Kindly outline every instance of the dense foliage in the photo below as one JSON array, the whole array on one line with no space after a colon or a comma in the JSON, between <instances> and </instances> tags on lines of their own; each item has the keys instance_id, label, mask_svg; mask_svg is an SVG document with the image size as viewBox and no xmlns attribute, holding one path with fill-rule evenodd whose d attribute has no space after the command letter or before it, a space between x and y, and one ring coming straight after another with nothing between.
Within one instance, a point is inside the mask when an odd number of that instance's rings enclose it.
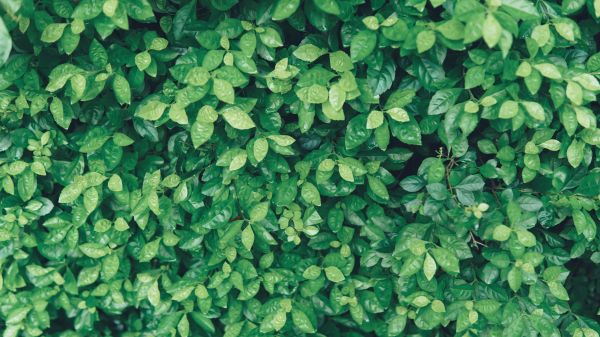
<instances>
[{"instance_id":1,"label":"dense foliage","mask_svg":"<svg viewBox=\"0 0 600 337\"><path fill-rule=\"evenodd\" d=\"M485 0L274 0L40 0L0 0L0 241L0 330L4 337L21 336L381 336L597 337L600 330L597 313L600 296L600 242L597 229L600 201L600 131L597 127L600 60L596 40L600 32L600 0Z\"/></svg>"}]
</instances>

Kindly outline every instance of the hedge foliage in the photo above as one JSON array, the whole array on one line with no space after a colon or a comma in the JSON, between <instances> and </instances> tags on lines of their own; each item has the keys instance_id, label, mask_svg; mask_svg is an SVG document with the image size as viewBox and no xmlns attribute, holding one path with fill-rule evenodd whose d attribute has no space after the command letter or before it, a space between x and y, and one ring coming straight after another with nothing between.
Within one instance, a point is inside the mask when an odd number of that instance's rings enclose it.
<instances>
[{"instance_id":1,"label":"hedge foliage","mask_svg":"<svg viewBox=\"0 0 600 337\"><path fill-rule=\"evenodd\" d=\"M600 131L597 127L600 60L596 41L600 32L600 0L485 0L276 0L1 0L0 33L0 329L4 337L21 336L380 336L598 337L597 311L600 298L600 244L597 231L600 201Z\"/></svg>"}]
</instances>

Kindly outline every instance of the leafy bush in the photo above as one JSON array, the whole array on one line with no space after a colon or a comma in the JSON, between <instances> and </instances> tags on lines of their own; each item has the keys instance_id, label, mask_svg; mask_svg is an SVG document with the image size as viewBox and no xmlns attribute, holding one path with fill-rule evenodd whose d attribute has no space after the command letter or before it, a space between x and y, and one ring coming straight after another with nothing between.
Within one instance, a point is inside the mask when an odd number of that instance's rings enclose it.
<instances>
[{"instance_id":1,"label":"leafy bush","mask_svg":"<svg viewBox=\"0 0 600 337\"><path fill-rule=\"evenodd\" d=\"M598 220L600 200L600 131L597 127L600 57L597 48L600 1L458 0L276 0L185 0L181 2L160 0L1 1L0 48L0 329L4 336L378 336L598 337L600 326L596 317L600 295Z\"/></svg>"}]
</instances>

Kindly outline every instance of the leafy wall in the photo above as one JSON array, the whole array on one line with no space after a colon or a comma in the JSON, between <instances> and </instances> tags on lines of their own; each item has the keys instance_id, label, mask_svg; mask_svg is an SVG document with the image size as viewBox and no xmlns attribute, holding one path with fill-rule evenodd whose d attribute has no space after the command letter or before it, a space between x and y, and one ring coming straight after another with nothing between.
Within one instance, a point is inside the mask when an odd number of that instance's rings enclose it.
<instances>
[{"instance_id":1,"label":"leafy wall","mask_svg":"<svg viewBox=\"0 0 600 337\"><path fill-rule=\"evenodd\" d=\"M39 0L1 0L0 35L0 271L0 329L4 336L381 336L598 337L597 309L600 296L598 213L600 189L598 107L600 55L597 51L600 1L456 0L254 0Z\"/></svg>"}]
</instances>

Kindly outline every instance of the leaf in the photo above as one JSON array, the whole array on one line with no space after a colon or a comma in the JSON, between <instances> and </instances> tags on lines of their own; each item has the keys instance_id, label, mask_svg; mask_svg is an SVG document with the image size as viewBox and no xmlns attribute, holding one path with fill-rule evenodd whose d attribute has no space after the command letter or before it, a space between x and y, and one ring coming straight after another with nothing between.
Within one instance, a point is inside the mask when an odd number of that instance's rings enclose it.
<instances>
[{"instance_id":1,"label":"leaf","mask_svg":"<svg viewBox=\"0 0 600 337\"><path fill-rule=\"evenodd\" d=\"M417 43L417 50L419 53L423 53L427 51L433 47L436 41L436 36L434 31L428 30L422 30L417 36L416 45Z\"/></svg>"},{"instance_id":2,"label":"leaf","mask_svg":"<svg viewBox=\"0 0 600 337\"><path fill-rule=\"evenodd\" d=\"M505 241L509 239L512 232L511 228L501 224L495 227L493 231L493 239L497 241Z\"/></svg>"},{"instance_id":3,"label":"leaf","mask_svg":"<svg viewBox=\"0 0 600 337\"><path fill-rule=\"evenodd\" d=\"M52 70L48 77L49 78L49 82L46 88L47 91L54 92L63 88L67 81L73 76L77 74L82 74L83 70L71 64L66 63L57 66Z\"/></svg>"},{"instance_id":4,"label":"leaf","mask_svg":"<svg viewBox=\"0 0 600 337\"><path fill-rule=\"evenodd\" d=\"M235 100L235 93L232 85L227 81L215 78L213 80L213 90L218 99L226 103L233 104Z\"/></svg>"},{"instance_id":5,"label":"leaf","mask_svg":"<svg viewBox=\"0 0 600 337\"><path fill-rule=\"evenodd\" d=\"M178 9L174 16L173 23L173 35L177 41L183 37L186 24L193 18L195 17L196 9L196 0L192 0L185 5Z\"/></svg>"},{"instance_id":6,"label":"leaf","mask_svg":"<svg viewBox=\"0 0 600 337\"><path fill-rule=\"evenodd\" d=\"M328 101L328 92L326 87L316 84L314 84L308 87L303 87L296 91L296 94L300 100L306 103L320 104L324 103Z\"/></svg>"},{"instance_id":7,"label":"leaf","mask_svg":"<svg viewBox=\"0 0 600 337\"><path fill-rule=\"evenodd\" d=\"M449 249L438 247L440 248L434 248L430 250L430 251L438 265L448 273L460 273L459 265L459 261L455 254L448 250Z\"/></svg>"},{"instance_id":8,"label":"leaf","mask_svg":"<svg viewBox=\"0 0 600 337\"><path fill-rule=\"evenodd\" d=\"M323 49L311 44L303 44L296 49L293 53L293 55L302 60L308 62L313 62L321 56L327 53L327 50Z\"/></svg>"},{"instance_id":9,"label":"leaf","mask_svg":"<svg viewBox=\"0 0 600 337\"><path fill-rule=\"evenodd\" d=\"M320 206L321 204L321 199L320 194L318 190L313 184L309 182L305 182L302 186L301 191L301 195L303 199L307 201L307 202L316 206Z\"/></svg>"},{"instance_id":10,"label":"leaf","mask_svg":"<svg viewBox=\"0 0 600 337\"><path fill-rule=\"evenodd\" d=\"M292 309L292 320L295 326L301 331L305 333L314 333L317 331L308 317L303 311L295 309Z\"/></svg>"},{"instance_id":11,"label":"leaf","mask_svg":"<svg viewBox=\"0 0 600 337\"><path fill-rule=\"evenodd\" d=\"M369 188L373 193L379 197L384 200L389 200L389 193L386 186L385 185L378 177L372 176L368 176L368 184Z\"/></svg>"},{"instance_id":12,"label":"leaf","mask_svg":"<svg viewBox=\"0 0 600 337\"><path fill-rule=\"evenodd\" d=\"M114 93L118 103L122 105L125 104L131 104L131 91L129 83L126 78L116 73L113 79L112 86Z\"/></svg>"},{"instance_id":13,"label":"leaf","mask_svg":"<svg viewBox=\"0 0 600 337\"><path fill-rule=\"evenodd\" d=\"M427 252L423 263L423 271L427 279L428 280L432 280L435 275L437 269L437 265L434 259Z\"/></svg>"},{"instance_id":14,"label":"leaf","mask_svg":"<svg viewBox=\"0 0 600 337\"><path fill-rule=\"evenodd\" d=\"M509 286L512 291L517 292L521 288L522 280L522 275L521 270L513 267L508 273L507 277Z\"/></svg>"},{"instance_id":15,"label":"leaf","mask_svg":"<svg viewBox=\"0 0 600 337\"><path fill-rule=\"evenodd\" d=\"M500 41L502 34L502 27L493 14L491 13L487 15L483 24L483 38L488 47L492 48L497 45ZM519 2L522 1L528 1L526 0L508 0L509 3L515 1ZM506 1L503 0L503 6Z\"/></svg>"},{"instance_id":16,"label":"leaf","mask_svg":"<svg viewBox=\"0 0 600 337\"><path fill-rule=\"evenodd\" d=\"M521 103L530 116L537 120L541 121L545 120L545 115L543 107L538 103L536 102L521 102Z\"/></svg>"},{"instance_id":17,"label":"leaf","mask_svg":"<svg viewBox=\"0 0 600 337\"><path fill-rule=\"evenodd\" d=\"M85 255L91 258L96 259L103 257L110 253L110 249L107 247L98 243L85 243L81 245L80 244L79 248L82 252Z\"/></svg>"},{"instance_id":18,"label":"leaf","mask_svg":"<svg viewBox=\"0 0 600 337\"><path fill-rule=\"evenodd\" d=\"M563 285L558 282L554 281L550 281L552 282L548 282L548 286L552 295L561 300L567 301L569 300L569 296L566 289L563 286Z\"/></svg>"},{"instance_id":19,"label":"leaf","mask_svg":"<svg viewBox=\"0 0 600 337\"><path fill-rule=\"evenodd\" d=\"M269 209L269 202L262 202L257 204L251 209L250 214L250 220L254 222L262 220L266 217Z\"/></svg>"},{"instance_id":20,"label":"leaf","mask_svg":"<svg viewBox=\"0 0 600 337\"><path fill-rule=\"evenodd\" d=\"M196 121L192 125L190 132L193 146L197 148L208 141L212 136L214 128L214 123L205 123Z\"/></svg>"},{"instance_id":21,"label":"leaf","mask_svg":"<svg viewBox=\"0 0 600 337\"><path fill-rule=\"evenodd\" d=\"M12 40L2 18L0 18L0 66L4 65L8 59L9 56L12 49Z\"/></svg>"},{"instance_id":22,"label":"leaf","mask_svg":"<svg viewBox=\"0 0 600 337\"><path fill-rule=\"evenodd\" d=\"M148 262L154 258L157 255L161 239L160 238L149 242L145 244L144 245L140 251L139 256L139 262Z\"/></svg>"},{"instance_id":23,"label":"leaf","mask_svg":"<svg viewBox=\"0 0 600 337\"><path fill-rule=\"evenodd\" d=\"M578 187L577 186L576 192L582 195L590 197L594 197L600 195L600 172L592 172L585 176L581 181Z\"/></svg>"},{"instance_id":24,"label":"leaf","mask_svg":"<svg viewBox=\"0 0 600 337\"><path fill-rule=\"evenodd\" d=\"M331 266L330 267L326 267L324 268L325 274L328 280L332 282L337 283L341 282L345 280L345 278L343 274L337 267Z\"/></svg>"},{"instance_id":25,"label":"leaf","mask_svg":"<svg viewBox=\"0 0 600 337\"><path fill-rule=\"evenodd\" d=\"M273 48L275 48L283 46L283 43L280 34L274 28L270 27L266 27L264 32L259 34L259 37L262 43L268 47Z\"/></svg>"},{"instance_id":26,"label":"leaf","mask_svg":"<svg viewBox=\"0 0 600 337\"><path fill-rule=\"evenodd\" d=\"M353 63L359 62L363 60L372 53L376 45L377 41L377 35L375 32L368 30L361 30L352 38L350 46L350 53L351 59Z\"/></svg>"},{"instance_id":27,"label":"leaf","mask_svg":"<svg viewBox=\"0 0 600 337\"><path fill-rule=\"evenodd\" d=\"M454 104L458 98L462 91L463 90L457 89L444 89L436 92L431 99L429 103L428 111L428 115L436 115L445 114Z\"/></svg>"},{"instance_id":28,"label":"leaf","mask_svg":"<svg viewBox=\"0 0 600 337\"><path fill-rule=\"evenodd\" d=\"M272 19L277 21L284 20L288 18L297 11L300 5L300 0L277 0L273 14Z\"/></svg>"},{"instance_id":29,"label":"leaf","mask_svg":"<svg viewBox=\"0 0 600 337\"><path fill-rule=\"evenodd\" d=\"M475 192L476 191L481 191L483 188L485 184L482 178L478 175L471 175L466 177L465 177L459 184L455 186L455 188L467 191Z\"/></svg>"},{"instance_id":30,"label":"leaf","mask_svg":"<svg viewBox=\"0 0 600 337\"><path fill-rule=\"evenodd\" d=\"M307 268L304 271L302 275L305 278L309 280L314 280L318 278L321 274L322 268L315 265L312 265Z\"/></svg>"},{"instance_id":31,"label":"leaf","mask_svg":"<svg viewBox=\"0 0 600 337\"><path fill-rule=\"evenodd\" d=\"M575 168L579 166L583 160L585 143L579 142L577 140L573 140L572 142L567 149L567 158L570 165Z\"/></svg>"},{"instance_id":32,"label":"leaf","mask_svg":"<svg viewBox=\"0 0 600 337\"><path fill-rule=\"evenodd\" d=\"M535 69L536 69L545 77L556 80L561 80L562 76L558 68L554 65L550 63L542 63L534 65Z\"/></svg>"},{"instance_id":33,"label":"leaf","mask_svg":"<svg viewBox=\"0 0 600 337\"><path fill-rule=\"evenodd\" d=\"M352 70L354 68L352 59L345 52L340 50L341 51L336 51L329 54L329 61L331 69L341 73L343 72Z\"/></svg>"},{"instance_id":34,"label":"leaf","mask_svg":"<svg viewBox=\"0 0 600 337\"><path fill-rule=\"evenodd\" d=\"M143 71L147 69L150 65L152 61L150 54L146 51L145 51L138 53L135 57L135 63L137 67L140 71Z\"/></svg>"},{"instance_id":35,"label":"leaf","mask_svg":"<svg viewBox=\"0 0 600 337\"><path fill-rule=\"evenodd\" d=\"M502 9L503 9L516 18L523 20L531 20L540 18L540 15L536 9L531 1L525 0L502 0Z\"/></svg>"},{"instance_id":36,"label":"leaf","mask_svg":"<svg viewBox=\"0 0 600 337\"><path fill-rule=\"evenodd\" d=\"M518 103L512 100L508 100L504 102L503 102L500 108L499 113L499 118L505 119L509 119L514 118L517 114L519 110Z\"/></svg>"},{"instance_id":37,"label":"leaf","mask_svg":"<svg viewBox=\"0 0 600 337\"><path fill-rule=\"evenodd\" d=\"M41 41L44 42L49 43L53 43L57 41L62 37L64 30L67 25L68 24L62 23L52 23L47 26L44 29L40 38Z\"/></svg>"},{"instance_id":38,"label":"leaf","mask_svg":"<svg viewBox=\"0 0 600 337\"><path fill-rule=\"evenodd\" d=\"M136 108L135 115L143 119L151 121L155 121L161 118L164 112L168 105L164 103L157 99L151 99L143 102Z\"/></svg>"},{"instance_id":39,"label":"leaf","mask_svg":"<svg viewBox=\"0 0 600 337\"><path fill-rule=\"evenodd\" d=\"M359 115L350 120L346 128L345 141L345 147L349 150L357 147L366 141L367 141L371 134L371 130L367 129L367 117L363 115Z\"/></svg>"},{"instance_id":40,"label":"leaf","mask_svg":"<svg viewBox=\"0 0 600 337\"><path fill-rule=\"evenodd\" d=\"M250 116L246 113L242 111L238 110L228 110L223 113L224 120L235 129L244 130L250 129L256 126Z\"/></svg>"},{"instance_id":41,"label":"leaf","mask_svg":"<svg viewBox=\"0 0 600 337\"><path fill-rule=\"evenodd\" d=\"M35 193L37 188L37 180L32 170L27 169L19 175L17 182L17 190L18 194L22 201L27 201L31 199Z\"/></svg>"},{"instance_id":42,"label":"leaf","mask_svg":"<svg viewBox=\"0 0 600 337\"><path fill-rule=\"evenodd\" d=\"M59 203L71 203L77 199L83 192L83 191L84 186L79 182L77 181L68 185L64 188L62 190L59 197Z\"/></svg>"},{"instance_id":43,"label":"leaf","mask_svg":"<svg viewBox=\"0 0 600 337\"><path fill-rule=\"evenodd\" d=\"M266 156L268 152L269 148L268 141L264 138L258 138L254 143L253 148L253 152L254 156L257 161L257 162L261 162Z\"/></svg>"},{"instance_id":44,"label":"leaf","mask_svg":"<svg viewBox=\"0 0 600 337\"><path fill-rule=\"evenodd\" d=\"M251 227L252 226L247 226L242 232L241 236L241 240L243 245L247 250L251 250L254 243L255 238L254 233Z\"/></svg>"},{"instance_id":45,"label":"leaf","mask_svg":"<svg viewBox=\"0 0 600 337\"><path fill-rule=\"evenodd\" d=\"M340 15L341 13L340 7L338 4L337 0L314 0L314 2L317 8L326 13L334 15Z\"/></svg>"}]
</instances>

